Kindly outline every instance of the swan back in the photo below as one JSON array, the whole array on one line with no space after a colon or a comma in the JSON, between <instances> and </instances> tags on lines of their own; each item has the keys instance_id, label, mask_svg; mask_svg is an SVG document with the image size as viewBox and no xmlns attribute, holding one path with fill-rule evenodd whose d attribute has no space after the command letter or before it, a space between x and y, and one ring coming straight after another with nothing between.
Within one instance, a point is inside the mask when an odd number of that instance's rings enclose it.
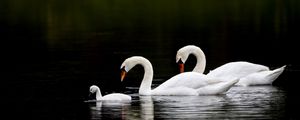
<instances>
[{"instance_id":1,"label":"swan back","mask_svg":"<svg viewBox=\"0 0 300 120\"><path fill-rule=\"evenodd\" d=\"M267 67L262 65L250 63L248 62L241 61L237 62L230 62L219 67L211 71L207 74L208 76L221 77L227 79L231 79L244 77L250 74L263 71L267 71L270 69Z\"/></svg>"},{"instance_id":2,"label":"swan back","mask_svg":"<svg viewBox=\"0 0 300 120\"><path fill-rule=\"evenodd\" d=\"M163 89L176 87L181 86L182 86L195 89L201 87L221 82L221 80L215 78L209 77L201 73L193 72L185 72L174 76L162 84L157 87L158 88L163 88Z\"/></svg>"},{"instance_id":3,"label":"swan back","mask_svg":"<svg viewBox=\"0 0 300 120\"><path fill-rule=\"evenodd\" d=\"M100 100L107 101L105 100L114 101L131 101L131 96L125 94L117 93L114 93L110 94L103 96L104 97Z\"/></svg>"}]
</instances>

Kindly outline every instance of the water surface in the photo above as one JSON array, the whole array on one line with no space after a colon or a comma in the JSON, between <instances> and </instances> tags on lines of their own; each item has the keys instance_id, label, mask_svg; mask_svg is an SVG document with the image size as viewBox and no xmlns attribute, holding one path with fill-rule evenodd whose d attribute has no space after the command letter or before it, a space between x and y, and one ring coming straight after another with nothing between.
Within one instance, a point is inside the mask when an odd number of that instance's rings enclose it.
<instances>
[{"instance_id":1,"label":"water surface","mask_svg":"<svg viewBox=\"0 0 300 120\"><path fill-rule=\"evenodd\" d=\"M134 100L130 103L99 102L93 102L87 103L89 107L90 111L91 119L109 119L113 118L128 119L284 119L286 116L287 118L285 109L286 107L286 92L278 87L270 86L256 86L252 87L233 87L228 93L223 95L205 96L140 96L137 94L131 94Z\"/></svg>"}]
</instances>

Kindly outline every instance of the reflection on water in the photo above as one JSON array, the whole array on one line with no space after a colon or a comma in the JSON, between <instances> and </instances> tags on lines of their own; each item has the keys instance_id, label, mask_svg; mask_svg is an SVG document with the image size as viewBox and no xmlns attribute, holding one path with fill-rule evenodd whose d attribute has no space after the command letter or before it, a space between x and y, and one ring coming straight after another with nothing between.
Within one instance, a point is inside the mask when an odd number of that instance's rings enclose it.
<instances>
[{"instance_id":1,"label":"reflection on water","mask_svg":"<svg viewBox=\"0 0 300 120\"><path fill-rule=\"evenodd\" d=\"M131 94L134 100L130 103L97 102L93 102L89 103L91 115L92 119L106 119L110 118L125 119L145 119L149 120L154 119L183 119L187 118L196 119L279 119L285 116L285 101L286 93L282 90L276 87L272 86L256 86L254 87L233 87L226 95L208 96L140 96L136 94Z\"/></svg>"},{"instance_id":2,"label":"reflection on water","mask_svg":"<svg viewBox=\"0 0 300 120\"><path fill-rule=\"evenodd\" d=\"M114 119L117 118L127 118L126 115L127 115L126 112L127 112L129 107L130 107L130 103L124 103L108 102L96 102L96 106L92 106L90 107L91 111L91 119L106 118Z\"/></svg>"}]
</instances>

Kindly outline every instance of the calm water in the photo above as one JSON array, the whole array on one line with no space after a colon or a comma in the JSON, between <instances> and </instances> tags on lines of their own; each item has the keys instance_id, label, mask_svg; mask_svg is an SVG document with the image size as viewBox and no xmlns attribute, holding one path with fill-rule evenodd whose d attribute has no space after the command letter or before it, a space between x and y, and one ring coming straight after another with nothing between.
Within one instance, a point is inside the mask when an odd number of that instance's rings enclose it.
<instances>
[{"instance_id":1,"label":"calm water","mask_svg":"<svg viewBox=\"0 0 300 120\"><path fill-rule=\"evenodd\" d=\"M136 94L131 94L133 97L133 101L130 103L123 103L101 102L92 102L86 103L89 107L90 117L92 119L107 119L111 118L126 119L186 119L282 119L287 117L286 108L286 98L287 96L285 91L279 88L272 86L256 86L254 87L233 87L226 95L206 96L140 96Z\"/></svg>"},{"instance_id":2,"label":"calm water","mask_svg":"<svg viewBox=\"0 0 300 120\"><path fill-rule=\"evenodd\" d=\"M300 70L299 59L294 53L300 48L295 38L299 38L300 16L299 0L231 0L227 1L213 0L209 1L201 0L191 0L187 1L175 0L154 1L150 0L141 1L123 0L78 0L68 1L50 0L46 1L34 0L27 1L17 0L0 0L0 36L3 53L1 57L3 61L1 66L3 74L0 79L4 94L1 94L1 99L7 100L3 109L8 117L2 117L12 119L19 118L23 119L54 120L109 119L113 118L120 119L181 119L185 118L198 119L296 119L298 102L298 78ZM287 70L273 84L281 87L268 86L246 87L234 87L226 95L214 96L157 96L148 97L136 95L138 87L128 87L128 85L138 86L140 81L126 81L120 84L120 65L126 58L137 55L143 56L151 60L155 73L154 78L169 78L178 72L175 56L177 49L190 44L196 45L202 48L206 55L207 61L206 72L228 62L237 61L246 61L266 65L273 69L287 64ZM88 87L92 84L98 84L104 94L115 92L126 92L133 96L133 101L129 103L113 103L85 102L88 98ZM141 67L135 67L127 78L142 79ZM195 57L191 56L186 64L187 70L192 70L195 64ZM153 82L160 84L159 80Z\"/></svg>"},{"instance_id":3,"label":"calm water","mask_svg":"<svg viewBox=\"0 0 300 120\"><path fill-rule=\"evenodd\" d=\"M21 91L26 89L17 89L21 92L16 92L13 96L20 96L5 103L9 107L4 109L10 119L15 119L19 118L24 119L74 120L89 119L145 119L149 120L154 119L256 119L297 119L297 106L299 106L297 92L285 88L273 86L261 86L241 87L235 86L226 93L228 94L211 96L139 96L137 93L138 87L126 87L125 93L131 95L133 99L131 102L125 102L121 103L117 102L96 102L92 100L95 98L88 97L88 87L86 87L86 95L78 95L75 97L69 94L84 94L82 93L72 93L72 86L66 86L58 93L52 94L45 88L43 89L35 88L36 92L42 93L45 95L37 97ZM158 85L159 81L155 79L154 83L154 87ZM34 88L25 88L28 89L34 89Z\"/></svg>"}]
</instances>

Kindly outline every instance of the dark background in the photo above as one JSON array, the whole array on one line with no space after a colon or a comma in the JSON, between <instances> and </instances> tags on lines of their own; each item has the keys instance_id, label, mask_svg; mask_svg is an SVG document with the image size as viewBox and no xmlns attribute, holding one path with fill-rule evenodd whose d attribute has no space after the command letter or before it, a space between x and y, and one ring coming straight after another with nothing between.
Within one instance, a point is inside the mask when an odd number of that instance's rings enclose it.
<instances>
[{"instance_id":1,"label":"dark background","mask_svg":"<svg viewBox=\"0 0 300 120\"><path fill-rule=\"evenodd\" d=\"M148 0L144 1L136 0L36 0L0 0L0 35L2 52L1 56L3 73L1 80L6 100L37 101L47 99L59 99L63 98L81 100L87 99L89 85L95 84L99 85L103 93L118 92L124 90L124 86L139 86L143 73L141 67L134 68L123 83L120 82L120 65L127 57L138 55L146 57L152 62L156 79L167 79L179 72L175 60L176 51L183 46L191 44L199 46L205 52L207 60L207 67L205 73L223 64L233 61L247 61L268 66L272 69L287 65L286 71L275 81L275 85L284 87L290 90L297 90L295 83L299 81L296 75L299 70L299 46L297 42L299 37L300 0L206 0ZM186 66L191 71L195 64L195 58L191 56Z\"/></svg>"}]
</instances>

